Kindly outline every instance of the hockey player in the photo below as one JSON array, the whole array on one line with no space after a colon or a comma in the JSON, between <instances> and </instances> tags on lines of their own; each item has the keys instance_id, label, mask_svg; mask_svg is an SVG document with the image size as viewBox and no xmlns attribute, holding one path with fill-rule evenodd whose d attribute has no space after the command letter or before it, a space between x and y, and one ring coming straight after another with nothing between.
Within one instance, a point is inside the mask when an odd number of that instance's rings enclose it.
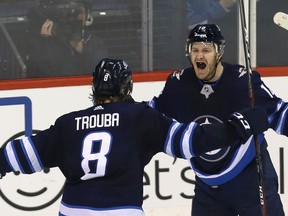
<instances>
[{"instance_id":1,"label":"hockey player","mask_svg":"<svg viewBox=\"0 0 288 216\"><path fill-rule=\"evenodd\" d=\"M195 121L200 124L208 124L216 122L226 122L232 112L251 106L248 94L247 74L244 66L229 64L222 61L225 44L224 38L218 26L214 24L203 24L195 27L191 30L187 40L186 53L192 66L181 71L175 71L168 77L163 90L159 97L152 98L150 105L167 115L181 122ZM256 168L254 141L252 137L247 142L236 147L225 147L218 151L209 152L190 159L191 166L196 175L195 194L192 203L192 216L199 216L261 216L261 210L259 192L259 187ZM252 79L256 106L266 109L271 128L280 134L288 136L288 122L286 113L288 104L271 92L261 79L260 74L254 71L251 75ZM266 196L267 212L269 216L280 216L284 215L282 204L278 192L278 179L267 149L267 144L262 133L259 137L264 175L264 188Z\"/></svg>"},{"instance_id":2,"label":"hockey player","mask_svg":"<svg viewBox=\"0 0 288 216\"><path fill-rule=\"evenodd\" d=\"M194 122L183 124L168 118L145 103L135 103L130 95L132 91L132 76L127 64L123 60L104 59L97 65L93 76L92 99L95 105L86 109L69 113L58 118L54 125L36 135L9 142L5 148L0 150L0 173L16 171L27 174L40 171L45 167L59 167L66 179L59 215L88 216L124 216L139 216L144 215L142 208L143 196L143 177L144 167L157 152L164 152L174 157L190 158L210 150L231 145L235 149L234 144L239 145L240 141L245 142L254 133L260 133L268 128L268 120L264 109L249 109L230 115L228 122L224 124L206 125L201 126Z\"/></svg>"}]
</instances>

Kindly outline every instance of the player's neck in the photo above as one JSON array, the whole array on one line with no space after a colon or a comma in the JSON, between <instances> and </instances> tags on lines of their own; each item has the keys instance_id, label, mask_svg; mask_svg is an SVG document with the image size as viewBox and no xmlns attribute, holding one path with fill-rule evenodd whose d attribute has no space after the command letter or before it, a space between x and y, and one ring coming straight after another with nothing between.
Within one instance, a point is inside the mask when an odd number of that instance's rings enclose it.
<instances>
[{"instance_id":1,"label":"player's neck","mask_svg":"<svg viewBox=\"0 0 288 216\"><path fill-rule=\"evenodd\" d=\"M210 79L209 80L205 80L204 82L209 83L213 83L217 81L221 76L223 72L223 67L221 63L222 62L219 62L216 67L216 71L214 76Z\"/></svg>"},{"instance_id":2,"label":"player's neck","mask_svg":"<svg viewBox=\"0 0 288 216\"><path fill-rule=\"evenodd\" d=\"M220 78L222 74L224 69L222 64L223 63L219 62L216 69L216 73L214 79L214 81L216 81Z\"/></svg>"}]
</instances>

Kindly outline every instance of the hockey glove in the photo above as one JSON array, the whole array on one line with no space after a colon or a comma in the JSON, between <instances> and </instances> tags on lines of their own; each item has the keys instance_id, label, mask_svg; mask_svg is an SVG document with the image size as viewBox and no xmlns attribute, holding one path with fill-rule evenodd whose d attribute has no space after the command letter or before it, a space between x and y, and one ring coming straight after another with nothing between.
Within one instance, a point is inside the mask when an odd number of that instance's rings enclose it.
<instances>
[{"instance_id":1,"label":"hockey glove","mask_svg":"<svg viewBox=\"0 0 288 216\"><path fill-rule=\"evenodd\" d=\"M254 135L262 133L268 129L269 128L269 124L266 112L263 108L247 108L237 112L233 113L229 118L229 122L237 131L237 132L241 138L241 142L244 143L249 139L251 135Z\"/></svg>"}]
</instances>

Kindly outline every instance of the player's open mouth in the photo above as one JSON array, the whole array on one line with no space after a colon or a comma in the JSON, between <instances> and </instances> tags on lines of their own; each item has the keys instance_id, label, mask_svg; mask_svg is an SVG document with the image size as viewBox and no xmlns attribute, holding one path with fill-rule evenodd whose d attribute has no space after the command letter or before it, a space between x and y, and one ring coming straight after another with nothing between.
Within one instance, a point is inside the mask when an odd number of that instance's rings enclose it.
<instances>
[{"instance_id":1,"label":"player's open mouth","mask_svg":"<svg viewBox=\"0 0 288 216\"><path fill-rule=\"evenodd\" d=\"M196 62L197 68L204 69L206 68L206 64L203 62Z\"/></svg>"}]
</instances>

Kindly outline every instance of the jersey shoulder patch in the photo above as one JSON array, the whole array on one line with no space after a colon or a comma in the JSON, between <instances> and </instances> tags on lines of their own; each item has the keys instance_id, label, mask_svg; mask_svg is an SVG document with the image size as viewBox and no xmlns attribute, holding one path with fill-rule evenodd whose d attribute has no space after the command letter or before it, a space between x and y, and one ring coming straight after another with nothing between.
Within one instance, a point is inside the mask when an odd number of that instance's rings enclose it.
<instances>
[{"instance_id":1,"label":"jersey shoulder patch","mask_svg":"<svg viewBox=\"0 0 288 216\"><path fill-rule=\"evenodd\" d=\"M182 75L183 75L184 70L177 70L175 71L171 74L170 78L175 78L179 80L180 80Z\"/></svg>"},{"instance_id":2,"label":"jersey shoulder patch","mask_svg":"<svg viewBox=\"0 0 288 216\"><path fill-rule=\"evenodd\" d=\"M242 66L241 68L240 66L238 71L239 73L239 78L243 76L247 73L247 68Z\"/></svg>"}]
</instances>

